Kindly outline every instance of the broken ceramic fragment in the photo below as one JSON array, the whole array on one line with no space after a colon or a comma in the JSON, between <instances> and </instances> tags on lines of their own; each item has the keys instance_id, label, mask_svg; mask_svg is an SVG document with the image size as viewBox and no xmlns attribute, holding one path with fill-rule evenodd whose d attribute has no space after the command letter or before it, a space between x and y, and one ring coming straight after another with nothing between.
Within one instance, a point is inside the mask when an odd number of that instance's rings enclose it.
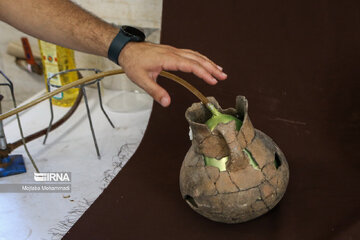
<instances>
[{"instance_id":1,"label":"broken ceramic fragment","mask_svg":"<svg viewBox=\"0 0 360 240\"><path fill-rule=\"evenodd\" d=\"M289 175L289 169L284 155L270 137L253 127L247 112L247 101L245 97L239 95L236 100L236 109L231 108L222 110L216 100L212 97L208 98L219 112L237 117L241 124L234 120L224 123L218 122L210 127L207 123L214 116L202 103L196 103L187 109L185 116L190 125L193 137L191 146L182 164L180 175L180 188L183 198L193 210L214 221L229 223L238 223L247 221L266 213L278 203L284 194L288 183Z\"/></svg>"}]
</instances>

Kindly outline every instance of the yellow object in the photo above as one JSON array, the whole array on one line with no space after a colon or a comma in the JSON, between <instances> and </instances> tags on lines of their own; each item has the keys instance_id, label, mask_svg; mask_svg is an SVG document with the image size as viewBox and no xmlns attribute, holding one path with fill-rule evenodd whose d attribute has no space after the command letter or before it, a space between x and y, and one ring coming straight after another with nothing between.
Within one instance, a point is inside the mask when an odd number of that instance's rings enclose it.
<instances>
[{"instance_id":1,"label":"yellow object","mask_svg":"<svg viewBox=\"0 0 360 240\"><path fill-rule=\"evenodd\" d=\"M64 70L75 69L74 51L70 49L62 47L43 41L39 40L39 45L44 69L45 83L47 88L47 79L54 74ZM52 100L53 104L58 106L69 107L73 105L76 99L79 92L79 88L72 88L53 96ZM64 74L58 75L54 77L50 80L50 88L51 92L62 86L66 85L77 80L78 78L77 72L71 72Z\"/></svg>"}]
</instances>

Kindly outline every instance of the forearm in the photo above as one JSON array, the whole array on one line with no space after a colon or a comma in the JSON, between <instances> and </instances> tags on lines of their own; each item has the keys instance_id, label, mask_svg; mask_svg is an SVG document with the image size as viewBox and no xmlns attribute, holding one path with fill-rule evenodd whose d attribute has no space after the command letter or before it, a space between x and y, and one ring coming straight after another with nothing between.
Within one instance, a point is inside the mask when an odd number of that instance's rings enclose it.
<instances>
[{"instance_id":1,"label":"forearm","mask_svg":"<svg viewBox=\"0 0 360 240\"><path fill-rule=\"evenodd\" d=\"M87 12L75 4L68 0L0 0L0 20L4 21L24 32L40 39L73 49L102 56L107 57L108 49L112 41L120 29L118 29ZM200 53L185 49L178 49L170 46L153 44L146 42L130 42L122 49L118 58L118 62L131 80L148 92L153 98L164 106L170 105L170 97L166 90L161 87L156 83L156 79L162 70L190 72L201 78L209 84L217 84L217 79L225 80L227 76L222 72L222 68Z\"/></svg>"},{"instance_id":2,"label":"forearm","mask_svg":"<svg viewBox=\"0 0 360 240\"><path fill-rule=\"evenodd\" d=\"M40 39L73 49L81 51L106 57L108 49L112 40L118 32L118 29L89 13L70 1L66 0L17 0L13 1L5 0L0 0L0 20L4 21L16 28L28 34Z\"/></svg>"}]
</instances>

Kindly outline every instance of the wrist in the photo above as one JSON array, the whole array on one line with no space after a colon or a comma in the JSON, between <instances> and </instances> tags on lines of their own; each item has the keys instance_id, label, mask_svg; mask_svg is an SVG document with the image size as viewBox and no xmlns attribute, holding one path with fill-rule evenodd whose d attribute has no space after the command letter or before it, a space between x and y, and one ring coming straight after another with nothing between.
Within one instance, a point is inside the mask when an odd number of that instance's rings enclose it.
<instances>
[{"instance_id":1,"label":"wrist","mask_svg":"<svg viewBox=\"0 0 360 240\"><path fill-rule=\"evenodd\" d=\"M125 62L128 62L131 55L131 53L136 45L140 44L136 42L130 42L126 44L120 53L118 59L118 65L122 67L123 67Z\"/></svg>"},{"instance_id":2,"label":"wrist","mask_svg":"<svg viewBox=\"0 0 360 240\"><path fill-rule=\"evenodd\" d=\"M111 26L111 28L107 31L108 33L106 37L106 49L104 51L103 56L107 58L108 58L108 51L113 40L116 36L118 34L119 30L117 27Z\"/></svg>"},{"instance_id":3,"label":"wrist","mask_svg":"<svg viewBox=\"0 0 360 240\"><path fill-rule=\"evenodd\" d=\"M142 42L146 39L144 33L137 29L129 26L122 26L119 31L114 38L111 43L108 50L108 58L117 64L120 65L119 59L122 51L129 43L138 42Z\"/></svg>"}]
</instances>

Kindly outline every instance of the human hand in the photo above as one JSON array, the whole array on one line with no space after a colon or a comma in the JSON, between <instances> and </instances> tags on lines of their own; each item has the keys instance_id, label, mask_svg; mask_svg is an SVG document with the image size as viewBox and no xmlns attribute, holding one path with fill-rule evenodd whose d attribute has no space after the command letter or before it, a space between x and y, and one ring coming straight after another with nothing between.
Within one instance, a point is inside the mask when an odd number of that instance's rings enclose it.
<instances>
[{"instance_id":1,"label":"human hand","mask_svg":"<svg viewBox=\"0 0 360 240\"><path fill-rule=\"evenodd\" d=\"M129 42L123 49L120 54L118 61L120 65L131 80L146 91L148 93L159 103L164 107L170 106L171 99L167 91L155 82L162 69L163 70L188 72L194 74L209 84L213 85L217 84L217 80L225 80L228 76L222 72L222 68L217 65L206 57L199 53L188 49L178 49L167 45L155 44L147 42Z\"/></svg>"}]
</instances>

